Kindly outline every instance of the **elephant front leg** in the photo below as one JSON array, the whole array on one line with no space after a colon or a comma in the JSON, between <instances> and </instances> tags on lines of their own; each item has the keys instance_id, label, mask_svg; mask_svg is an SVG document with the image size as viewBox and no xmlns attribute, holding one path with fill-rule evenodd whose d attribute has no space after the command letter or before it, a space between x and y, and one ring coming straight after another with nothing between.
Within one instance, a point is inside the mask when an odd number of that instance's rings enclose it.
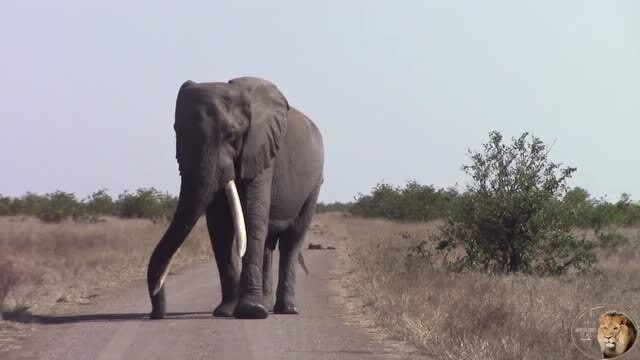
<instances>
[{"instance_id":1,"label":"elephant front leg","mask_svg":"<svg viewBox=\"0 0 640 360\"><path fill-rule=\"evenodd\" d=\"M213 317L231 317L238 301L238 297L240 276L240 258L236 252L233 244L234 238L234 231L231 214L226 201L223 196L219 196L207 210L206 215L208 229L220 279L220 285L222 296L221 302L213 311Z\"/></svg>"},{"instance_id":2,"label":"elephant front leg","mask_svg":"<svg viewBox=\"0 0 640 360\"><path fill-rule=\"evenodd\" d=\"M263 304L263 266L265 245L268 229L268 221L270 190L270 176L267 181L254 181L246 186L243 206L245 210L245 221L247 229L247 249L242 261L242 269L240 278L239 299L233 315L237 318L244 319L264 319L269 315Z\"/></svg>"},{"instance_id":3,"label":"elephant front leg","mask_svg":"<svg viewBox=\"0 0 640 360\"><path fill-rule=\"evenodd\" d=\"M269 315L263 304L263 271L264 237L260 236L259 232L254 229L255 233L254 236L248 237L247 250L242 262L242 269L240 279L240 291L239 300L234 312L234 317L242 319L264 319ZM256 224L248 224L248 227L252 226L256 228Z\"/></svg>"}]
</instances>

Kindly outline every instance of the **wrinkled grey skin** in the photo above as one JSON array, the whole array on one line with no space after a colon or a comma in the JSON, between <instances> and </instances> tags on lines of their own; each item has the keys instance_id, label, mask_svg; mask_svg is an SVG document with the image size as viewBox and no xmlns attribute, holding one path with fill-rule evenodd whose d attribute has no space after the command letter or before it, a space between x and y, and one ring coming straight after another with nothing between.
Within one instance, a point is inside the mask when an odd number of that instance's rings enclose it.
<instances>
[{"instance_id":1,"label":"wrinkled grey skin","mask_svg":"<svg viewBox=\"0 0 640 360\"><path fill-rule=\"evenodd\" d=\"M299 111L291 107L275 85L262 79L246 77L231 80L227 83L196 83L188 80L181 87L177 96L175 119L177 157L181 179L179 200L174 218L150 258L147 276L152 306L151 319L164 318L166 309L164 285L156 295L152 295L163 268L185 239L201 215L205 214L221 282L222 300L213 312L214 317L267 318L269 309L282 314L298 314L295 304L296 263L308 227L315 210L318 195L323 179L323 146L321 134L312 121ZM235 230L223 186L231 180L235 180L244 214L247 233L247 251L241 261L233 244ZM278 285L274 295L271 255L277 244L280 252Z\"/></svg>"}]
</instances>

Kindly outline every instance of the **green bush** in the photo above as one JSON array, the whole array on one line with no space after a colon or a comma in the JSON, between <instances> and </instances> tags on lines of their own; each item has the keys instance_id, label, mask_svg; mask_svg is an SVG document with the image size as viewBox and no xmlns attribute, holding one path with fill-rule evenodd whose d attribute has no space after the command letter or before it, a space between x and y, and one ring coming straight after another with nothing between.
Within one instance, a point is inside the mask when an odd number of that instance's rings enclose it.
<instances>
[{"instance_id":1,"label":"green bush","mask_svg":"<svg viewBox=\"0 0 640 360\"><path fill-rule=\"evenodd\" d=\"M617 232L610 232L608 233L601 233L597 236L599 243L600 248L605 249L614 249L621 246L629 244L629 240L621 234Z\"/></svg>"},{"instance_id":2,"label":"green bush","mask_svg":"<svg viewBox=\"0 0 640 360\"><path fill-rule=\"evenodd\" d=\"M594 220L593 218L595 202L584 188L576 187L566 192L563 200L570 212L569 214L572 218L575 226L584 228L589 227L593 227Z\"/></svg>"},{"instance_id":3,"label":"green bush","mask_svg":"<svg viewBox=\"0 0 640 360\"><path fill-rule=\"evenodd\" d=\"M41 220L45 222L59 222L66 219L79 216L84 213L84 207L82 203L78 201L73 193L67 193L59 190L53 193L46 194L38 206L36 216Z\"/></svg>"},{"instance_id":4,"label":"green bush","mask_svg":"<svg viewBox=\"0 0 640 360\"><path fill-rule=\"evenodd\" d=\"M596 233L601 231L604 226L610 225L627 227L636 225L640 223L640 204L631 200L631 195L624 192L616 203L611 203L603 199L593 199L586 190L577 187L567 192L564 198L564 202L569 206L573 217L575 226L585 228L594 228Z\"/></svg>"},{"instance_id":5,"label":"green bush","mask_svg":"<svg viewBox=\"0 0 640 360\"><path fill-rule=\"evenodd\" d=\"M161 192L154 188L144 188L138 190L133 194L126 192L120 195L118 201L119 216L126 218L168 218L172 217L177 205L177 199L169 194Z\"/></svg>"},{"instance_id":6,"label":"green bush","mask_svg":"<svg viewBox=\"0 0 640 360\"><path fill-rule=\"evenodd\" d=\"M5 197L1 195L0 196L0 216L13 215L12 212L12 199L9 197Z\"/></svg>"},{"instance_id":7,"label":"green bush","mask_svg":"<svg viewBox=\"0 0 640 360\"><path fill-rule=\"evenodd\" d=\"M107 189L103 188L93 193L85 199L86 207L88 214L95 216L96 215L113 215L117 214L117 204L113 200L110 195L107 194Z\"/></svg>"},{"instance_id":8,"label":"green bush","mask_svg":"<svg viewBox=\"0 0 640 360\"><path fill-rule=\"evenodd\" d=\"M370 195L366 195L360 194L356 201L352 211L355 215L366 217L379 217L391 219L401 219L400 212L401 202L400 189L385 183L378 183L372 190Z\"/></svg>"},{"instance_id":9,"label":"green bush","mask_svg":"<svg viewBox=\"0 0 640 360\"><path fill-rule=\"evenodd\" d=\"M421 185L414 181L409 181L404 188L397 187L384 183L379 183L374 187L369 195L360 194L351 210L353 214L364 217L377 217L405 221L427 221L443 217L447 214L452 200L457 197L457 192L453 189L444 190L428 185Z\"/></svg>"},{"instance_id":10,"label":"green bush","mask_svg":"<svg viewBox=\"0 0 640 360\"><path fill-rule=\"evenodd\" d=\"M37 216L40 212L47 200L45 196L39 195L35 193L29 192L19 198L13 199L11 207L11 214L20 214Z\"/></svg>"},{"instance_id":11,"label":"green bush","mask_svg":"<svg viewBox=\"0 0 640 360\"><path fill-rule=\"evenodd\" d=\"M577 169L550 162L547 157L548 149L541 140L526 133L512 140L512 144L504 144L500 132L491 132L482 152L469 152L472 165L465 165L462 169L472 180L465 193L456 199L439 235L434 236L433 240L437 241L439 249L462 248L465 254L450 264L458 269L478 269L494 273L511 273L520 272L542 274L561 274L572 268L588 271L594 265L596 243L575 238L572 234L575 219L567 202L562 200L566 195L567 189L566 182Z\"/></svg>"},{"instance_id":12,"label":"green bush","mask_svg":"<svg viewBox=\"0 0 640 360\"><path fill-rule=\"evenodd\" d=\"M75 194L59 191L42 195L30 192L20 197L14 198L0 196L0 215L28 215L35 216L45 222L59 222L69 218L76 220L96 220L101 215L119 216L129 218L144 218L155 219L172 217L177 205L177 198L152 188L138 189L135 193L123 192L115 202L105 189L100 189L81 201L76 198Z\"/></svg>"}]
</instances>

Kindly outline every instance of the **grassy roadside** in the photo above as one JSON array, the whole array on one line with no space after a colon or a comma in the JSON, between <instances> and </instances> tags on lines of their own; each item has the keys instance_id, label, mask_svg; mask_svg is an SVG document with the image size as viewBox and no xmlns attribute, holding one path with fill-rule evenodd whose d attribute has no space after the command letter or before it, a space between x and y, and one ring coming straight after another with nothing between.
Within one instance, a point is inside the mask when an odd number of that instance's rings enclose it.
<instances>
[{"instance_id":1,"label":"grassy roadside","mask_svg":"<svg viewBox=\"0 0 640 360\"><path fill-rule=\"evenodd\" d=\"M630 244L601 256L598 265L601 273L586 275L571 274L560 277L539 278L528 276L489 276L477 273L453 274L439 269L437 265L407 258L409 247L437 231L439 223L403 224L380 220L346 218L338 214L318 214L316 222L321 231L340 241L339 278L335 285L349 313L367 327L374 329L385 338L409 344L421 352L439 359L486 359L515 360L580 359L585 358L571 344L570 327L575 315L588 306L603 303L613 303L625 307L633 314L640 312L640 240L638 229L626 229L626 234L631 240Z\"/></svg>"},{"instance_id":2,"label":"grassy roadside","mask_svg":"<svg viewBox=\"0 0 640 360\"><path fill-rule=\"evenodd\" d=\"M169 224L140 219L129 219L107 218L104 222L92 223L65 222L56 224L46 224L32 217L0 217L0 296L0 307L6 319L18 317L28 321L23 313L52 314L76 310L80 306L88 304L102 293L129 285L132 281L145 278L148 258ZM172 270L176 271L186 266L213 257L204 219L201 219L177 254ZM12 339L22 336L28 325L23 325L18 322L0 320L0 350L8 345Z\"/></svg>"}]
</instances>

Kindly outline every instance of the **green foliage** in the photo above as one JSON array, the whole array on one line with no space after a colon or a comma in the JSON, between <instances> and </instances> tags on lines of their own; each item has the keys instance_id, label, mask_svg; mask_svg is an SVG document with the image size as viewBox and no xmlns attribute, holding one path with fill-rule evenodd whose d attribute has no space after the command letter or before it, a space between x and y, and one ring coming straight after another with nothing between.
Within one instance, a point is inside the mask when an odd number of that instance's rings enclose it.
<instances>
[{"instance_id":1,"label":"green foliage","mask_svg":"<svg viewBox=\"0 0 640 360\"><path fill-rule=\"evenodd\" d=\"M63 220L81 215L84 211L83 204L78 201L73 193L67 193L59 190L53 193L49 193L39 199L38 203L36 216L41 220L45 222L59 222Z\"/></svg>"},{"instance_id":2,"label":"green foliage","mask_svg":"<svg viewBox=\"0 0 640 360\"><path fill-rule=\"evenodd\" d=\"M421 185L414 181L409 181L404 188L394 186L384 183L379 183L374 187L369 195L360 194L352 208L352 213L359 216L368 217L378 217L406 221L427 221L443 217L448 211L451 201L457 196L457 192L453 189L437 189L430 185Z\"/></svg>"},{"instance_id":3,"label":"green foliage","mask_svg":"<svg viewBox=\"0 0 640 360\"><path fill-rule=\"evenodd\" d=\"M472 180L465 193L456 199L442 229L442 233L433 238L442 248L460 248L464 250L464 255L451 264L460 269L477 269L498 273L519 272L543 274L561 274L572 268L583 270L591 269L595 261L596 243L575 238L571 232L575 219L567 202L562 200L567 194L566 182L577 169L550 162L547 157L548 149L541 140L526 133L512 140L511 145L504 144L500 132L491 132L482 152L469 152L472 165L465 165L462 169ZM574 191L568 200L579 201L584 194Z\"/></svg>"},{"instance_id":4,"label":"green foliage","mask_svg":"<svg viewBox=\"0 0 640 360\"><path fill-rule=\"evenodd\" d=\"M118 210L117 204L113 200L109 194L108 196L107 189L103 188L93 193L85 199L86 207L88 214L93 215L116 215Z\"/></svg>"},{"instance_id":5,"label":"green foliage","mask_svg":"<svg viewBox=\"0 0 640 360\"><path fill-rule=\"evenodd\" d=\"M27 192L24 196L16 199L12 202L12 208L11 212L14 214L20 214L33 215L35 216L40 213L42 208L47 200L45 196L40 195L31 192Z\"/></svg>"},{"instance_id":6,"label":"green foliage","mask_svg":"<svg viewBox=\"0 0 640 360\"><path fill-rule=\"evenodd\" d=\"M624 226L632 226L640 224L640 204L631 200L631 195L624 192L616 203L611 203L603 199L593 199L586 190L579 188L574 188L565 195L564 200L571 209L575 226L585 228L594 228L598 233L605 225Z\"/></svg>"},{"instance_id":7,"label":"green foliage","mask_svg":"<svg viewBox=\"0 0 640 360\"><path fill-rule=\"evenodd\" d=\"M0 196L0 215L28 215L35 216L45 222L59 222L71 218L75 220L95 220L102 215L107 215L134 218L148 218L152 219L165 218L170 219L175 211L177 204L177 198L152 188L139 189L134 193L125 192L119 196L118 200L114 201L105 189L100 189L81 201L76 198L75 194L59 191L42 195L30 192L18 198Z\"/></svg>"},{"instance_id":8,"label":"green foliage","mask_svg":"<svg viewBox=\"0 0 640 360\"><path fill-rule=\"evenodd\" d=\"M18 198L2 198L0 208L0 213L4 215L18 215L18 214L35 216L46 222L59 222L82 211L82 204L79 203L73 194L64 192L59 190L53 193L42 195L30 192Z\"/></svg>"},{"instance_id":9,"label":"green foliage","mask_svg":"<svg viewBox=\"0 0 640 360\"><path fill-rule=\"evenodd\" d=\"M600 247L604 249L614 249L629 243L629 240L621 234L617 232L612 232L608 233L601 233L597 235Z\"/></svg>"},{"instance_id":10,"label":"green foliage","mask_svg":"<svg viewBox=\"0 0 640 360\"><path fill-rule=\"evenodd\" d=\"M12 199L9 197L7 197L0 195L0 216L12 215L12 208L11 210L12 203Z\"/></svg>"},{"instance_id":11,"label":"green foliage","mask_svg":"<svg viewBox=\"0 0 640 360\"><path fill-rule=\"evenodd\" d=\"M119 210L119 216L126 218L168 218L172 216L177 205L177 198L173 197L167 193L163 193L154 188L144 188L138 190L133 194L126 192L120 195L118 200Z\"/></svg>"}]
</instances>

